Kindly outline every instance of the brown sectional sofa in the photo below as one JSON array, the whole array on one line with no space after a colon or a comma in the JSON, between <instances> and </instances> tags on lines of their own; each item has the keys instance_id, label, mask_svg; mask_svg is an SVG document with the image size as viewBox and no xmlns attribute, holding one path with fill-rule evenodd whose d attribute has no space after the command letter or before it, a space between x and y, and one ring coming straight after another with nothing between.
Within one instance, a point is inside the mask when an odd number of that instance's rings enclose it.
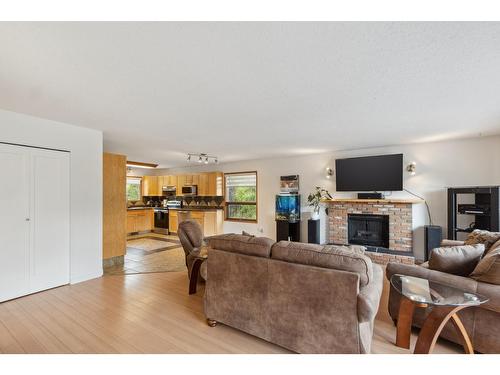
<instances>
[{"instance_id":1,"label":"brown sectional sofa","mask_svg":"<svg viewBox=\"0 0 500 375\"><path fill-rule=\"evenodd\" d=\"M205 313L210 322L216 321L233 327L299 353L370 353L374 320L377 311L382 290L383 270L377 265L373 265L370 259L363 255L361 247L324 246L283 241L277 243L267 238L231 234L209 238L207 278L205 293Z\"/></svg>"}]
</instances>

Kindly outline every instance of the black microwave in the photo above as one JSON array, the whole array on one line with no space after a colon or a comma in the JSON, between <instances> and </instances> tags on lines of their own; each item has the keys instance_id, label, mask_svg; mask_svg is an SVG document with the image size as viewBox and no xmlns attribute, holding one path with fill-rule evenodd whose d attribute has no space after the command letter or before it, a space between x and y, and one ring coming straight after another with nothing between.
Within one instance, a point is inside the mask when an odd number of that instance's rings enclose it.
<instances>
[{"instance_id":1,"label":"black microwave","mask_svg":"<svg viewBox=\"0 0 500 375\"><path fill-rule=\"evenodd\" d=\"M197 195L197 185L186 185L182 187L182 194L185 195Z\"/></svg>"}]
</instances>

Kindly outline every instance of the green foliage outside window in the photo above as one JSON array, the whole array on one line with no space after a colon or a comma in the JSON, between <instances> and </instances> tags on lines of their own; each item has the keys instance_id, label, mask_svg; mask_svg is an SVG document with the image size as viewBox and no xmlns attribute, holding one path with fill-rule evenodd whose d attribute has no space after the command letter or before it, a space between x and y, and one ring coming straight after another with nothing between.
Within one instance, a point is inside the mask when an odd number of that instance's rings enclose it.
<instances>
[{"instance_id":1,"label":"green foliage outside window","mask_svg":"<svg viewBox=\"0 0 500 375\"><path fill-rule=\"evenodd\" d=\"M127 200L130 201L138 201L141 199L141 195L140 188L141 187L139 179L129 179L131 180L127 180L126 191Z\"/></svg>"},{"instance_id":2,"label":"green foliage outside window","mask_svg":"<svg viewBox=\"0 0 500 375\"><path fill-rule=\"evenodd\" d=\"M256 176L255 172L250 174L232 175L226 176L226 203L227 207L226 216L227 219L257 220L257 195Z\"/></svg>"}]
</instances>

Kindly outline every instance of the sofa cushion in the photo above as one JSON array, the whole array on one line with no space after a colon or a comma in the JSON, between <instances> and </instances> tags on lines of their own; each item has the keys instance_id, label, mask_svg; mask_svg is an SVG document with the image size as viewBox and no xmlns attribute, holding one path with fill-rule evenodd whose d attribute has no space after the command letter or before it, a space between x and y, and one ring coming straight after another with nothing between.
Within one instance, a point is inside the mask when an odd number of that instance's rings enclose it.
<instances>
[{"instance_id":1,"label":"sofa cushion","mask_svg":"<svg viewBox=\"0 0 500 375\"><path fill-rule=\"evenodd\" d=\"M491 232L489 231L476 229L472 231L464 242L465 245L484 244L485 246L485 255L489 251L493 244L500 240L500 232Z\"/></svg>"},{"instance_id":2,"label":"sofa cushion","mask_svg":"<svg viewBox=\"0 0 500 375\"><path fill-rule=\"evenodd\" d=\"M477 282L477 288L476 292L489 299L485 304L481 305L481 307L486 309L500 313L500 288L496 285L491 283L483 282Z\"/></svg>"},{"instance_id":3,"label":"sofa cushion","mask_svg":"<svg viewBox=\"0 0 500 375\"><path fill-rule=\"evenodd\" d=\"M484 282L492 284L500 285L500 247L497 248L488 252L479 262L473 271L471 277L478 281Z\"/></svg>"},{"instance_id":4,"label":"sofa cushion","mask_svg":"<svg viewBox=\"0 0 500 375\"><path fill-rule=\"evenodd\" d=\"M461 276L466 276L470 275L479 262L484 252L485 248L485 244L477 244L473 245L467 245L436 248L432 250L428 264L429 269L435 270Z\"/></svg>"},{"instance_id":5,"label":"sofa cushion","mask_svg":"<svg viewBox=\"0 0 500 375\"><path fill-rule=\"evenodd\" d=\"M208 243L210 247L215 249L248 255L270 258L271 247L276 242L266 237L259 237L236 234L222 234L224 235L213 236L208 239Z\"/></svg>"},{"instance_id":6,"label":"sofa cushion","mask_svg":"<svg viewBox=\"0 0 500 375\"><path fill-rule=\"evenodd\" d=\"M373 278L373 269L371 260L366 256L358 252L362 251L359 247L352 249L349 246L321 245L284 241L280 241L272 247L271 258L284 261L320 267L347 271L359 274L361 286L367 285Z\"/></svg>"}]
</instances>

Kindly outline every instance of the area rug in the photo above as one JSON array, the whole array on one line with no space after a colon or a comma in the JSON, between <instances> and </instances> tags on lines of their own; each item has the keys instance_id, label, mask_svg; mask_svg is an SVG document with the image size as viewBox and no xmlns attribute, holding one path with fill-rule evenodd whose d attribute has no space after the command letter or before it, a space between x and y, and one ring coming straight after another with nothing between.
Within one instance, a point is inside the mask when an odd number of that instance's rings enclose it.
<instances>
[{"instance_id":1,"label":"area rug","mask_svg":"<svg viewBox=\"0 0 500 375\"><path fill-rule=\"evenodd\" d=\"M107 275L124 275L144 273L165 272L187 272L184 251L179 241L149 236L127 240L127 249L124 264L105 268L104 273Z\"/></svg>"}]
</instances>

